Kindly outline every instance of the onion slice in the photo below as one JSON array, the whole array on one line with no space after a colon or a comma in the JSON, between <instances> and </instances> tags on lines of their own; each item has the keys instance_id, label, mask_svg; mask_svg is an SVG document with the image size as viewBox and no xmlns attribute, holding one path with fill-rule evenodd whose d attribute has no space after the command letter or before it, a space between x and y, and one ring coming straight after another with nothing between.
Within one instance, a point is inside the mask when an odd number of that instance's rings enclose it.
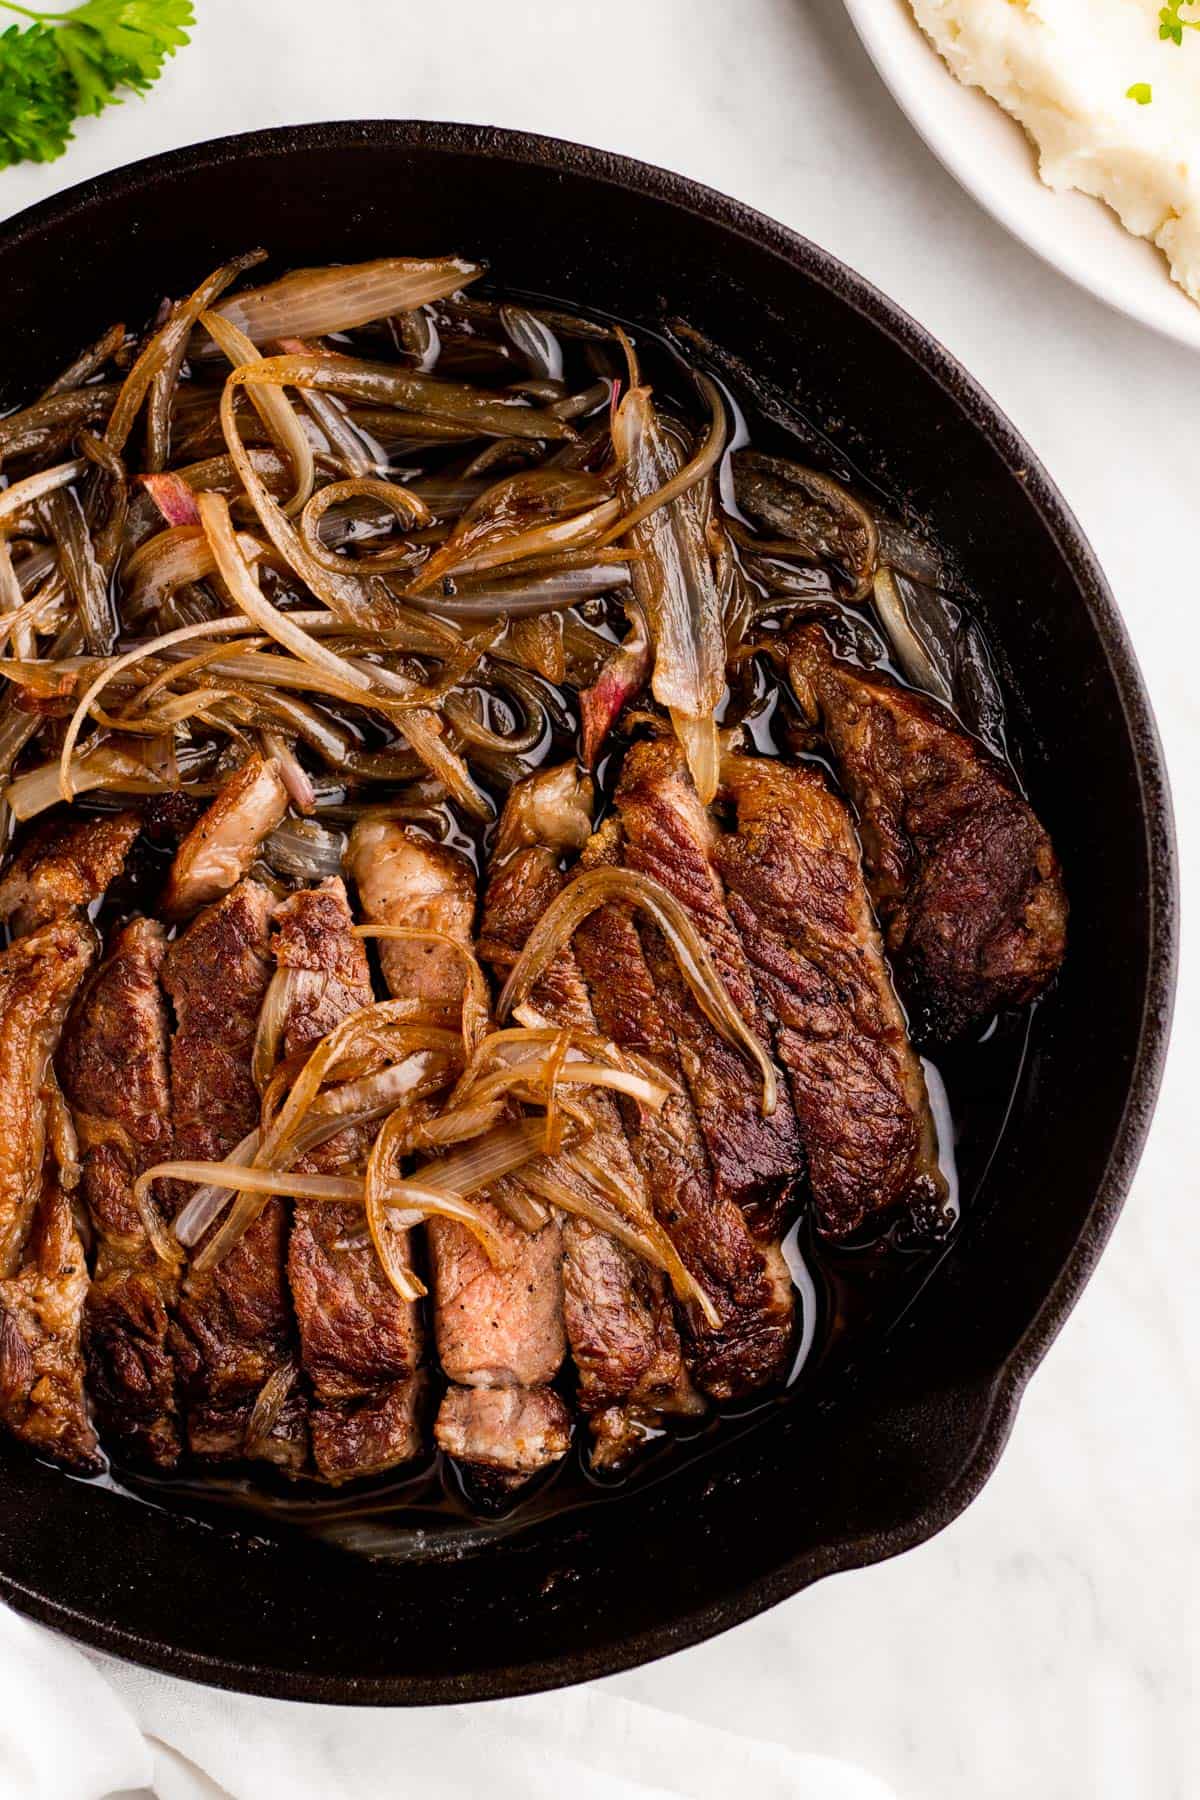
<instances>
[{"instance_id":1,"label":"onion slice","mask_svg":"<svg viewBox=\"0 0 1200 1800\"><path fill-rule=\"evenodd\" d=\"M446 933L437 930L412 928L388 924L365 924L352 927L352 934L357 937L435 943L454 952L463 962L466 976L462 1008L462 1035L466 1055L471 1056L487 1029L490 1017L490 997L488 985L476 955L470 947Z\"/></svg>"},{"instance_id":2,"label":"onion slice","mask_svg":"<svg viewBox=\"0 0 1200 1800\"><path fill-rule=\"evenodd\" d=\"M216 561L193 505L196 523L173 526L144 541L128 560L124 569L124 604L128 622L135 622L158 605L179 587L203 579L215 571ZM238 533L237 541L244 557L252 562L264 554L264 545L250 533Z\"/></svg>"},{"instance_id":3,"label":"onion slice","mask_svg":"<svg viewBox=\"0 0 1200 1800\"><path fill-rule=\"evenodd\" d=\"M453 294L481 276L482 266L458 257L429 259L392 257L351 265L294 271L272 283L228 297L212 309L258 345L281 336L316 337L352 330L382 318L413 310Z\"/></svg>"},{"instance_id":4,"label":"onion slice","mask_svg":"<svg viewBox=\"0 0 1200 1800\"><path fill-rule=\"evenodd\" d=\"M613 418L613 442L622 466L622 489L627 508L625 530L638 556L630 561L631 583L646 615L654 647L653 696L669 711L703 804L710 803L715 793L720 765L714 712L725 690L724 609L709 557L703 505L697 506L698 487L725 416L722 408L700 453L678 469L675 448L656 413L649 390L636 385L625 395ZM676 492L676 482L688 483Z\"/></svg>"},{"instance_id":5,"label":"onion slice","mask_svg":"<svg viewBox=\"0 0 1200 1800\"><path fill-rule=\"evenodd\" d=\"M199 1242L211 1224L233 1197L235 1190L227 1186L210 1183L194 1192L176 1216L173 1231L177 1241L189 1248ZM231 1166L242 1164L253 1158L258 1146L260 1132L256 1126L229 1154L226 1160Z\"/></svg>"},{"instance_id":6,"label":"onion slice","mask_svg":"<svg viewBox=\"0 0 1200 1800\"><path fill-rule=\"evenodd\" d=\"M542 440L551 439L574 440L573 428L549 412L529 407L514 399L501 400L486 390L432 376L421 375L397 365L371 362L326 352L319 355L288 355L273 357L235 372L240 385L262 382L310 387L366 402L402 407L450 425L469 428L480 435Z\"/></svg>"},{"instance_id":7,"label":"onion slice","mask_svg":"<svg viewBox=\"0 0 1200 1800\"><path fill-rule=\"evenodd\" d=\"M891 569L881 564L874 574L873 594L879 615L893 652L907 680L950 706L954 705L954 695L941 670L936 666L913 626L901 591Z\"/></svg>"},{"instance_id":8,"label":"onion slice","mask_svg":"<svg viewBox=\"0 0 1200 1800\"><path fill-rule=\"evenodd\" d=\"M346 570L346 560L326 548L319 535L320 522L330 508L355 499L369 499L390 510L400 524L425 526L432 522L432 516L423 500L403 486L372 476L358 476L329 484L308 500L300 520L300 532L309 555L322 566L337 573ZM376 574L412 561L412 545L375 553L370 559L369 572Z\"/></svg>"},{"instance_id":9,"label":"onion slice","mask_svg":"<svg viewBox=\"0 0 1200 1800\"><path fill-rule=\"evenodd\" d=\"M36 503L78 479L88 466L84 459L75 459L35 473L13 483L0 493L0 530L8 530L21 514Z\"/></svg>"},{"instance_id":10,"label":"onion slice","mask_svg":"<svg viewBox=\"0 0 1200 1800\"><path fill-rule=\"evenodd\" d=\"M104 441L116 452L123 451L137 414L156 377L183 351L189 334L199 317L240 274L265 258L266 251L256 250L233 259L207 277L188 299L176 305L161 328L155 332L138 356L126 377L109 419Z\"/></svg>"},{"instance_id":11,"label":"onion slice","mask_svg":"<svg viewBox=\"0 0 1200 1800\"><path fill-rule=\"evenodd\" d=\"M275 1369L264 1383L256 1398L246 1427L243 1446L246 1455L253 1457L269 1438L299 1375L298 1363L289 1358Z\"/></svg>"},{"instance_id":12,"label":"onion slice","mask_svg":"<svg viewBox=\"0 0 1200 1800\"><path fill-rule=\"evenodd\" d=\"M107 663L85 692L70 720L59 757L59 785L61 797L69 803L77 792L72 777L72 754L84 721L95 699L115 677L138 662L157 655L170 646L200 637L242 634L253 628L243 619L226 617L181 627L149 642L141 644Z\"/></svg>"},{"instance_id":13,"label":"onion slice","mask_svg":"<svg viewBox=\"0 0 1200 1800\"><path fill-rule=\"evenodd\" d=\"M687 984L702 1011L727 1042L746 1053L763 1074L762 1115L771 1117L778 1103L777 1076L771 1057L735 1004L691 918L673 895L650 877L629 869L602 867L577 874L555 898L535 926L506 981L497 1004L496 1015L502 1022L572 937L581 922L599 907L616 901L644 910L661 930Z\"/></svg>"},{"instance_id":14,"label":"onion slice","mask_svg":"<svg viewBox=\"0 0 1200 1800\"><path fill-rule=\"evenodd\" d=\"M219 494L201 493L197 501L201 519L218 570L233 598L256 629L263 630L301 661L329 674L367 698L374 687L370 674L320 643L295 622L294 615L282 613L262 594L252 570L241 550L232 523L227 500Z\"/></svg>"},{"instance_id":15,"label":"onion slice","mask_svg":"<svg viewBox=\"0 0 1200 1800\"><path fill-rule=\"evenodd\" d=\"M314 488L315 468L312 447L301 423L281 387L248 389L250 400L272 439L290 457L295 488L285 508L286 513L297 513L306 503ZM232 321L217 312L205 312L199 319L235 369L262 359L251 340Z\"/></svg>"}]
</instances>

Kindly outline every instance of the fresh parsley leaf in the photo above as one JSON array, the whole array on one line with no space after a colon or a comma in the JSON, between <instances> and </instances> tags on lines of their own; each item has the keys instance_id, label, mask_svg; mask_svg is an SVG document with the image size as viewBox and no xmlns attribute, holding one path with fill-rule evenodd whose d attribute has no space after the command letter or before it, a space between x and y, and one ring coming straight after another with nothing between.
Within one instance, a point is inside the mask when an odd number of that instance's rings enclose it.
<instances>
[{"instance_id":1,"label":"fresh parsley leaf","mask_svg":"<svg viewBox=\"0 0 1200 1800\"><path fill-rule=\"evenodd\" d=\"M1140 105L1148 105L1152 100L1152 89L1151 84L1143 82L1131 85L1126 91L1126 97L1135 101Z\"/></svg>"},{"instance_id":2,"label":"fresh parsley leaf","mask_svg":"<svg viewBox=\"0 0 1200 1800\"><path fill-rule=\"evenodd\" d=\"M59 48L74 77L79 91L79 112L98 113L117 98L112 90L123 85L144 93L159 76L164 59L189 40L185 28L194 22L191 0L87 0L69 15L58 33Z\"/></svg>"},{"instance_id":3,"label":"fresh parsley leaf","mask_svg":"<svg viewBox=\"0 0 1200 1800\"><path fill-rule=\"evenodd\" d=\"M39 23L26 30L14 25L0 34L0 170L22 160L49 161L61 155L66 148L75 111L73 84L56 48L56 34Z\"/></svg>"},{"instance_id":4,"label":"fresh parsley leaf","mask_svg":"<svg viewBox=\"0 0 1200 1800\"><path fill-rule=\"evenodd\" d=\"M1184 29L1200 30L1200 19L1181 17L1182 6L1193 4L1195 0L1168 0L1168 4L1162 7L1159 14L1159 39L1172 41L1178 46L1182 46Z\"/></svg>"},{"instance_id":5,"label":"fresh parsley leaf","mask_svg":"<svg viewBox=\"0 0 1200 1800\"><path fill-rule=\"evenodd\" d=\"M34 21L25 29L14 25L0 35L0 169L22 159L48 160L62 154L70 137L73 117L100 113L108 105L120 102L119 88L144 93L160 75L165 58L188 41L188 28L194 24L193 0L85 0L68 13L38 14L10 0L0 0L0 6Z\"/></svg>"}]
</instances>

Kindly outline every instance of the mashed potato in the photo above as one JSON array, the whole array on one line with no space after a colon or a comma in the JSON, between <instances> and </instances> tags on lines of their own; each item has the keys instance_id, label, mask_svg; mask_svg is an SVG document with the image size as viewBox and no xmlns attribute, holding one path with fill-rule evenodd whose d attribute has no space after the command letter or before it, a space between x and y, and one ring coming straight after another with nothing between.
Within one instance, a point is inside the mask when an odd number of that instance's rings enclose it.
<instances>
[{"instance_id":1,"label":"mashed potato","mask_svg":"<svg viewBox=\"0 0 1200 1800\"><path fill-rule=\"evenodd\" d=\"M983 89L1023 125L1038 149L1042 179L1054 189L1077 189L1109 203L1129 231L1153 241L1167 256L1174 279L1200 303L1200 32L1184 31L1181 47L1157 36L1161 0L911 0L916 18L959 80ZM1126 96L1134 84L1148 84L1152 97L1147 105ZM1188 5L1182 17L1200 19L1200 6Z\"/></svg>"}]
</instances>

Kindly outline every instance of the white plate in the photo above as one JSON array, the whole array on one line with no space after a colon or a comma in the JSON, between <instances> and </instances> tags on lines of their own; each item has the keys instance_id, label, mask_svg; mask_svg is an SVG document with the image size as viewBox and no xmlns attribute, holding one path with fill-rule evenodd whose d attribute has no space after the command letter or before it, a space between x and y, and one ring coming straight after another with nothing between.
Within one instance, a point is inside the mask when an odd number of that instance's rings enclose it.
<instances>
[{"instance_id":1,"label":"white plate","mask_svg":"<svg viewBox=\"0 0 1200 1800\"><path fill-rule=\"evenodd\" d=\"M1200 311L1171 280L1165 259L1152 245L1127 233L1109 208L1081 194L1053 192L1038 179L1033 149L1021 128L980 90L959 84L916 24L906 0L844 0L847 12L886 86L906 116L944 166L998 221L1052 266L1121 312L1190 347L1200 349Z\"/></svg>"}]
</instances>

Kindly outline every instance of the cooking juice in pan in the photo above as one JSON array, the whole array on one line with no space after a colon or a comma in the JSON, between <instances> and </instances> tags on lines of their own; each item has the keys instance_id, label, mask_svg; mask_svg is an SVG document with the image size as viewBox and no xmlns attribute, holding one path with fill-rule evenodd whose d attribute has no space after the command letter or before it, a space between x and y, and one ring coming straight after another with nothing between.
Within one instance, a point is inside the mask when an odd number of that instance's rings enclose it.
<instances>
[{"instance_id":1,"label":"cooking juice in pan","mask_svg":"<svg viewBox=\"0 0 1200 1800\"><path fill-rule=\"evenodd\" d=\"M366 328L326 333L318 354L369 359L501 393L520 383L532 406L558 406L577 435L548 454L581 493L613 456L610 440L637 428L614 414L631 378L652 391L668 459L683 468L707 431L696 394L725 425L705 490L724 585L727 685L715 704L722 748L812 769L854 808L853 742L841 744L788 678L788 635L807 620L821 623L844 666L932 695L998 757L1008 758L1000 687L961 581L891 495L877 493L798 408L786 412L681 325L657 335L631 328L640 368L631 366L613 325L524 297L504 304L474 288ZM796 1320L779 1378L737 1397L712 1400L689 1416L645 1422L640 1448L612 1473L592 1467L586 1425L578 1421L570 1453L524 1484L502 1487L434 1450L396 1469L333 1490L258 1462L151 1474L128 1465L111 1445L105 1480L140 1498L233 1525L304 1528L368 1553L399 1557L460 1545L468 1534L509 1532L550 1511L602 1503L630 1487L660 1480L772 1409L835 1395L845 1369L869 1354L912 1302L969 1215L1020 1080L1031 1009L1002 1005L936 1044L923 1062L941 1165L936 1204L906 1206L833 1233L805 1202L789 1218L782 1251L796 1292ZM579 594L570 609L540 610L501 567L524 657L489 665L496 679L449 692L448 716L466 730L470 779L500 810L517 780L569 762L581 748L581 689L591 695L584 723L594 781L590 819L601 837L620 820L622 771L658 737L671 740L671 718L617 656L636 615L628 591L583 554L558 560ZM283 893L336 868L338 838L365 809L397 816L470 859L484 888L497 844L497 821L469 811L404 762L405 746L382 717L333 694L323 710L331 736L351 749L340 772L314 754L313 735L286 738L313 792L308 821L291 819L267 838L253 871ZM317 389L312 415L334 450L377 459L377 467L451 513L469 507L493 481L549 459L545 443L470 436L423 437L421 424L355 395L353 408ZM90 910L105 935L134 913L156 909L188 800L150 798L145 829L121 874ZM215 414L221 376L208 345L178 381L170 462L179 467L224 452ZM364 491L326 515L321 544L347 558L368 558L394 548L394 522ZM476 571L436 589L459 628L478 628L487 611L471 609L484 578ZM157 629L205 618L204 578L170 594ZM444 1389L427 1317L425 1415L434 1418ZM179 769L206 799L219 785L229 758ZM265 558L261 591L288 607L288 574ZM119 784L78 800L80 810L108 811L129 801ZM727 783L712 813L727 840L739 826ZM613 672L627 683L607 717L596 698ZM569 1355L554 1383L570 1405L575 1380ZM278 331L284 353L314 353L311 343ZM37 768L47 752L33 744L16 769ZM429 1276L420 1232L414 1234L416 1269ZM675 721L694 769L702 754ZM377 779L389 755L397 758L396 780ZM130 643L148 635L143 621L124 633ZM373 757L375 780L355 778Z\"/></svg>"}]
</instances>

